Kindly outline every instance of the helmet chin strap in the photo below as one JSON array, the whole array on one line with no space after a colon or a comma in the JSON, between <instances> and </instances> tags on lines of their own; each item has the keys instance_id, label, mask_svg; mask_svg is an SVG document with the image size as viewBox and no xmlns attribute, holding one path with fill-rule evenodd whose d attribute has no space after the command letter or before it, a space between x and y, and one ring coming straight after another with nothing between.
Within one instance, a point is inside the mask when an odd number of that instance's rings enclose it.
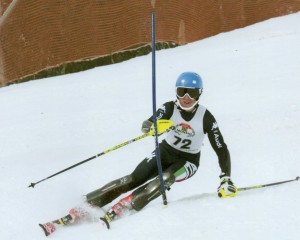
<instances>
[{"instance_id":1,"label":"helmet chin strap","mask_svg":"<svg viewBox=\"0 0 300 240\"><path fill-rule=\"evenodd\" d=\"M191 107L184 107L181 105L179 100L177 98L177 100L179 107L186 111L190 111L191 110L198 104L199 100L199 99L196 101L195 102Z\"/></svg>"}]
</instances>

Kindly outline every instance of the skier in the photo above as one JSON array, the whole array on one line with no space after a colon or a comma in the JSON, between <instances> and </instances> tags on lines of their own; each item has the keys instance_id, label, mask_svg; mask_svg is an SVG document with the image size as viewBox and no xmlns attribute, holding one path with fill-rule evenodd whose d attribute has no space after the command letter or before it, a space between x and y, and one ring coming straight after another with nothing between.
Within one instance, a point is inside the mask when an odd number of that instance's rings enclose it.
<instances>
[{"instance_id":1,"label":"skier","mask_svg":"<svg viewBox=\"0 0 300 240\"><path fill-rule=\"evenodd\" d=\"M218 157L219 165L221 170L220 179L220 185L217 190L218 196L223 198L228 196L233 197L237 194L237 188L231 179L231 164L230 155L214 116L203 106L199 104L199 99L203 91L203 84L202 79L197 73L191 72L184 72L178 78L176 82L176 100L164 103L157 111L157 119L168 119L172 120L174 124L166 134L165 139L159 144L165 188L169 190L172 184L185 180L193 176L199 168L201 148L205 135L207 134L211 145ZM111 207L100 219L108 229L112 221L120 217L126 212L133 210L138 211L142 209L151 201L161 195L160 179L158 177L158 172L155 151L153 151L151 155L142 161L131 174L125 176L110 182L99 189L87 194L86 199L87 204L92 207L95 206L101 208L114 200L122 194L132 190L135 190ZM80 207L75 207L69 211L69 214L64 217L57 220L40 225L45 232L46 236L54 232L57 227L71 224L89 216L89 211ZM142 123L142 132L146 133L150 131L152 124L152 116Z\"/></svg>"}]
</instances>

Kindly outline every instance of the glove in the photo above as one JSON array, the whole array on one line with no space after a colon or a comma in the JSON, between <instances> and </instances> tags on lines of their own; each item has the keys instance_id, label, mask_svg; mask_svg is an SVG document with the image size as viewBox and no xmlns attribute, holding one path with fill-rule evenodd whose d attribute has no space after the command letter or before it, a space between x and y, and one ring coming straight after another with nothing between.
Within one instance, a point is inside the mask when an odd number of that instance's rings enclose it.
<instances>
[{"instance_id":1,"label":"glove","mask_svg":"<svg viewBox=\"0 0 300 240\"><path fill-rule=\"evenodd\" d=\"M221 181L220 185L218 189L218 196L221 198L225 198L229 196L231 197L235 197L238 191L237 188L231 180L232 179L228 176L223 176L222 178L221 176Z\"/></svg>"},{"instance_id":2,"label":"glove","mask_svg":"<svg viewBox=\"0 0 300 240\"><path fill-rule=\"evenodd\" d=\"M145 120L142 125L141 131L144 133L148 133L151 129L151 127L153 123L151 121L147 120Z\"/></svg>"}]
</instances>

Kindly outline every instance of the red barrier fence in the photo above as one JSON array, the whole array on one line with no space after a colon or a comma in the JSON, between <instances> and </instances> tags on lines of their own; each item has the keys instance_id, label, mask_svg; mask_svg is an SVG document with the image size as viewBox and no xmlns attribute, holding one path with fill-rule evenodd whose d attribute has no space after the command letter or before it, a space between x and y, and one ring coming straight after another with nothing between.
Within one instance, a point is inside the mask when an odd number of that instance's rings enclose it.
<instances>
[{"instance_id":1,"label":"red barrier fence","mask_svg":"<svg viewBox=\"0 0 300 240\"><path fill-rule=\"evenodd\" d=\"M164 42L173 42L177 44L183 44L195 41L223 32L239 28L274 17L289 14L300 10L300 1L296 0L164 0L157 1L153 0L87 0L83 1L75 0L1 0L0 7L0 85L3 86L46 69L50 69L64 64L107 56L131 47L144 45L151 43L151 11L156 11L157 29L157 40Z\"/></svg>"}]
</instances>

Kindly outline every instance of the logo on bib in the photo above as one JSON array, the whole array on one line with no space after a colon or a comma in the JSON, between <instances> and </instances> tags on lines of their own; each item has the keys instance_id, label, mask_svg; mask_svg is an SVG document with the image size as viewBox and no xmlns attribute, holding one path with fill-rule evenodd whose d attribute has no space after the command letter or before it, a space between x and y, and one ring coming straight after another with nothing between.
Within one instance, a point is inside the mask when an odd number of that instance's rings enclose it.
<instances>
[{"instance_id":1,"label":"logo on bib","mask_svg":"<svg viewBox=\"0 0 300 240\"><path fill-rule=\"evenodd\" d=\"M173 130L180 135L183 134L187 136L188 137L193 137L195 135L195 131L194 130L189 124L185 123L181 123L177 125L176 125Z\"/></svg>"}]
</instances>

